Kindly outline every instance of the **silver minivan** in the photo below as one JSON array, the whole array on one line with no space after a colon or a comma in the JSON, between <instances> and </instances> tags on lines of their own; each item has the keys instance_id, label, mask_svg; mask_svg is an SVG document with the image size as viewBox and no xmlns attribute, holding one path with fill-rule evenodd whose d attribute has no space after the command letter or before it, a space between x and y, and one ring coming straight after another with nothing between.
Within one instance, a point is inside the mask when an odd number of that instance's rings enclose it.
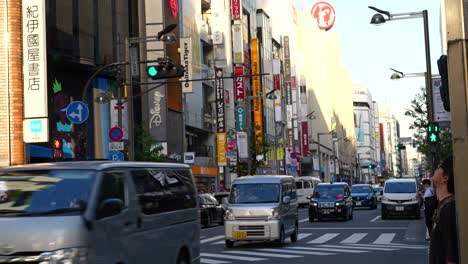
<instances>
[{"instance_id":1,"label":"silver minivan","mask_svg":"<svg viewBox=\"0 0 468 264\"><path fill-rule=\"evenodd\" d=\"M157 163L94 161L35 164L0 168L0 186L2 194L0 198L0 263L7 263L144 263L172 263L176 264L199 263L199 224L195 185L190 167L181 164Z\"/></svg>"},{"instance_id":2,"label":"silver minivan","mask_svg":"<svg viewBox=\"0 0 468 264\"><path fill-rule=\"evenodd\" d=\"M234 180L229 197L229 201L225 215L225 244L227 248L233 247L236 241L274 241L283 244L287 236L290 236L292 242L296 242L298 235L298 206L295 181L292 176L266 176L250 176L238 178Z\"/></svg>"}]
</instances>

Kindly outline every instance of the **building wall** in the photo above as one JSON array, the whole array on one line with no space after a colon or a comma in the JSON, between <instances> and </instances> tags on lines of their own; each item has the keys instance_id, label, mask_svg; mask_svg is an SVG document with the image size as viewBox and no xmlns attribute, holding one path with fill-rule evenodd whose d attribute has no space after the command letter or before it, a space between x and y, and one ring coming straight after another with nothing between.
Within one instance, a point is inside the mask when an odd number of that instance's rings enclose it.
<instances>
[{"instance_id":1,"label":"building wall","mask_svg":"<svg viewBox=\"0 0 468 264\"><path fill-rule=\"evenodd\" d=\"M1 1L0 4L0 166L22 164L25 162L23 138L23 93L22 48L22 34L21 27L22 23L21 10L21 1Z\"/></svg>"}]
</instances>

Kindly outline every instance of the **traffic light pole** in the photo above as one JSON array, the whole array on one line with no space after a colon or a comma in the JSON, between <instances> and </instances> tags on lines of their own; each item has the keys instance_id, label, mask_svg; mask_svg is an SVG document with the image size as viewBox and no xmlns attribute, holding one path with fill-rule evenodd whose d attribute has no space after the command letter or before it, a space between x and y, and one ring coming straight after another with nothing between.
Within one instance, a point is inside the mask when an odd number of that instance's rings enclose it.
<instances>
[{"instance_id":1,"label":"traffic light pole","mask_svg":"<svg viewBox=\"0 0 468 264\"><path fill-rule=\"evenodd\" d=\"M125 65L126 67L125 71L126 75L127 97L127 108L128 120L127 124L128 136L128 160L132 161L135 160L135 153L134 122L133 124L134 116L134 112L133 99L134 101L133 92L133 83L130 65L130 48L132 44L129 37L125 37L125 59L128 63Z\"/></svg>"}]
</instances>

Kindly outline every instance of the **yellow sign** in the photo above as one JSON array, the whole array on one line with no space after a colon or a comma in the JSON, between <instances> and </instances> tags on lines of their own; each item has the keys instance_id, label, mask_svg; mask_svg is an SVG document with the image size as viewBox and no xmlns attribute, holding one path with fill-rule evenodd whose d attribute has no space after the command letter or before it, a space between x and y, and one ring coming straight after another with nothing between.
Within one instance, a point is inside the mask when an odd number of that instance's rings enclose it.
<instances>
[{"instance_id":1,"label":"yellow sign","mask_svg":"<svg viewBox=\"0 0 468 264\"><path fill-rule=\"evenodd\" d=\"M225 145L226 147L226 133L217 133L217 156L218 166L225 166L227 165L226 152Z\"/></svg>"},{"instance_id":2,"label":"yellow sign","mask_svg":"<svg viewBox=\"0 0 468 264\"><path fill-rule=\"evenodd\" d=\"M277 153L277 160L284 160L284 154L285 156L284 149L285 148L280 147L276 149Z\"/></svg>"},{"instance_id":3,"label":"yellow sign","mask_svg":"<svg viewBox=\"0 0 468 264\"><path fill-rule=\"evenodd\" d=\"M260 70L258 50L258 44L257 39L251 39L251 54L252 76L252 93L254 97L253 102L255 133L257 142L261 142L262 140L263 127L262 116L262 100L260 94L261 94L260 75Z\"/></svg>"}]
</instances>

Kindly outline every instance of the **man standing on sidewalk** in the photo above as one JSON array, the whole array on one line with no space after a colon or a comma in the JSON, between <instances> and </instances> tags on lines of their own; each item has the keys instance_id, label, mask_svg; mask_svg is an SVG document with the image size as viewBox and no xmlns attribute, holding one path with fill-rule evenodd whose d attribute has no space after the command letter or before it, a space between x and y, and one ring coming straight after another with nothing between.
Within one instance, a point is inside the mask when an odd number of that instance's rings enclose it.
<instances>
[{"instance_id":1,"label":"man standing on sidewalk","mask_svg":"<svg viewBox=\"0 0 468 264\"><path fill-rule=\"evenodd\" d=\"M425 190L423 195L424 203L425 222L427 227L428 233L430 239L432 226L433 223L432 218L437 207L438 202L437 199L434 188L431 185L431 180L429 179L424 179L422 182L424 189Z\"/></svg>"},{"instance_id":2,"label":"man standing on sidewalk","mask_svg":"<svg viewBox=\"0 0 468 264\"><path fill-rule=\"evenodd\" d=\"M457 231L456 210L454 196L453 158L451 157L442 162L435 172L432 178L437 192L437 197L439 201L439 204L434 214L433 221L433 225L431 234L430 253L429 259L431 264L453 264L459 263L459 252Z\"/></svg>"}]
</instances>

